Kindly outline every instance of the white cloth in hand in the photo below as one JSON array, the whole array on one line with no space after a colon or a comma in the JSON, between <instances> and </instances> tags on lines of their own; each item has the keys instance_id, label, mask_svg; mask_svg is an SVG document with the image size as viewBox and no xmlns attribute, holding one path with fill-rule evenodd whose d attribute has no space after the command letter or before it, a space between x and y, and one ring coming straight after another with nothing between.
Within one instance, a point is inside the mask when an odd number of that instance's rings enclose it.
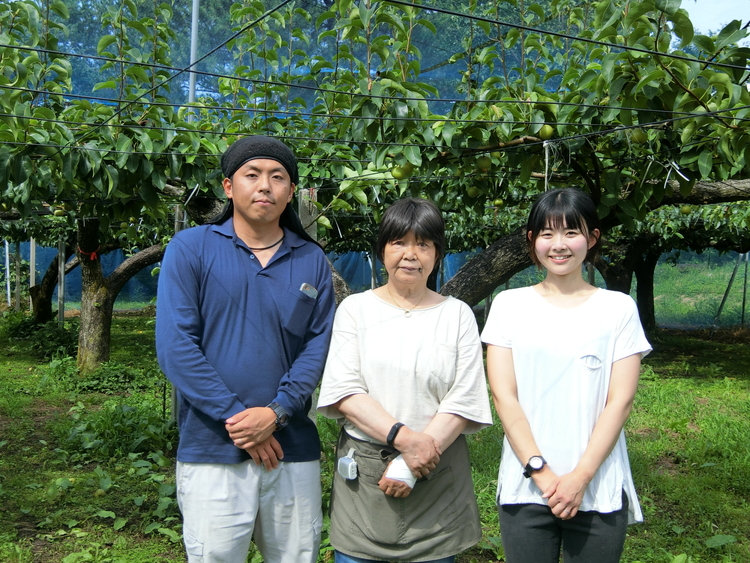
<instances>
[{"instance_id":1,"label":"white cloth in hand","mask_svg":"<svg viewBox=\"0 0 750 563\"><path fill-rule=\"evenodd\" d=\"M411 488L413 488L417 479L412 473L404 460L402 455L398 455L390 464L385 474L386 478L400 481L406 483Z\"/></svg>"}]
</instances>

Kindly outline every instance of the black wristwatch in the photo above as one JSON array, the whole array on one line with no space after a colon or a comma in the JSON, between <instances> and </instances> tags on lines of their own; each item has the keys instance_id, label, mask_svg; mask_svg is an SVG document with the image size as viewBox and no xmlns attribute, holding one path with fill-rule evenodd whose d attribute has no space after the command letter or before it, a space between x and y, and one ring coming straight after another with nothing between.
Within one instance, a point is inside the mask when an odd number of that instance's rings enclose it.
<instances>
[{"instance_id":1,"label":"black wristwatch","mask_svg":"<svg viewBox=\"0 0 750 563\"><path fill-rule=\"evenodd\" d=\"M523 474L524 478L530 478L532 473L541 470L547 462L541 455L535 455L530 458L524 469Z\"/></svg>"},{"instance_id":2,"label":"black wristwatch","mask_svg":"<svg viewBox=\"0 0 750 563\"><path fill-rule=\"evenodd\" d=\"M386 441L388 446L394 447L394 442L398 433L401 428L405 426L402 422L396 422L392 427L388 433Z\"/></svg>"},{"instance_id":3,"label":"black wristwatch","mask_svg":"<svg viewBox=\"0 0 750 563\"><path fill-rule=\"evenodd\" d=\"M289 415L283 407L279 404L275 402L270 403L266 406L273 410L276 415L276 429L277 431L287 426L289 419Z\"/></svg>"}]
</instances>

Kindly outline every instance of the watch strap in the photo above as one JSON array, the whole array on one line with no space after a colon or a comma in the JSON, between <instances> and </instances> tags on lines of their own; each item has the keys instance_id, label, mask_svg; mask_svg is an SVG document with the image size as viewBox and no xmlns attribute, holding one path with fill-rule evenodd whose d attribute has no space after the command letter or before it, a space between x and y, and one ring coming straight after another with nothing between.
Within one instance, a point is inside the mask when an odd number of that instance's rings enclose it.
<instances>
[{"instance_id":1,"label":"watch strap","mask_svg":"<svg viewBox=\"0 0 750 563\"><path fill-rule=\"evenodd\" d=\"M540 455L536 455L531 457L524 468L523 475L526 478L530 478L533 473L542 469L548 462ZM533 458L537 458L541 460L541 467L537 468L532 467L531 462Z\"/></svg>"},{"instance_id":2,"label":"watch strap","mask_svg":"<svg viewBox=\"0 0 750 563\"><path fill-rule=\"evenodd\" d=\"M267 407L273 410L276 415L276 430L279 430L283 428L288 425L289 419L289 415L285 409L277 402L272 402L267 405Z\"/></svg>"},{"instance_id":3,"label":"watch strap","mask_svg":"<svg viewBox=\"0 0 750 563\"><path fill-rule=\"evenodd\" d=\"M396 422L391 428L387 436L386 442L389 447L394 447L394 442L399 431L405 425L400 422Z\"/></svg>"}]
</instances>

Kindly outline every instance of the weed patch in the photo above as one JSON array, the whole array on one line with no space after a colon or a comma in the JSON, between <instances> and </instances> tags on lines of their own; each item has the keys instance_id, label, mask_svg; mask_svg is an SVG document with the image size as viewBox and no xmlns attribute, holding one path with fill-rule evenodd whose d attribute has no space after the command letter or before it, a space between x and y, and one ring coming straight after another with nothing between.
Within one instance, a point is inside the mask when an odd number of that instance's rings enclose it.
<instances>
[{"instance_id":1,"label":"weed patch","mask_svg":"<svg viewBox=\"0 0 750 563\"><path fill-rule=\"evenodd\" d=\"M73 356L54 355L42 362L22 321L7 315L0 319L0 344L5 352L0 361L0 514L0 561L15 563L100 561L126 563L174 562L184 559L174 480L174 448L178 440L167 409L168 387L154 360L152 318L141 316L114 317L112 361L84 379L78 374ZM633 412L626 427L632 468L646 522L629 528L623 563L699 563L750 560L750 441L750 332L736 329L722 329L717 332L660 330L653 342L656 350L646 358ZM459 556L458 563L487 563L504 560L495 500L497 473L503 436L501 425L467 437L471 454L473 479L483 528L483 539L477 546ZM333 420L317 419L323 450L321 468L325 519L319 562L332 562L327 515L338 425ZM248 560L260 562L260 555L253 549Z\"/></svg>"}]
</instances>

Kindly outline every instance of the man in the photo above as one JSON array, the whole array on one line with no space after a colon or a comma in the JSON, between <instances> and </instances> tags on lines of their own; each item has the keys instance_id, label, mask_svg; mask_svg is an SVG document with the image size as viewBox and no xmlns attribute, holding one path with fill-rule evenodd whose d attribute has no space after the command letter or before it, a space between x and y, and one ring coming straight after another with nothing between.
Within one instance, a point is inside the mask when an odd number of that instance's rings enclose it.
<instances>
[{"instance_id":1,"label":"man","mask_svg":"<svg viewBox=\"0 0 750 563\"><path fill-rule=\"evenodd\" d=\"M179 445L177 455L177 494L184 521L183 532L189 563L245 563L252 535L267 563L311 563L317 560L322 522L319 457L320 445L316 427L308 417L313 392L321 376L330 338L334 308L330 267L320 247L307 236L290 204L299 178L296 160L290 149L275 138L251 135L234 142L222 156L223 188L230 202L216 223L181 231L169 243L159 278L156 335L157 355L162 369L179 392Z\"/></svg>"}]
</instances>

